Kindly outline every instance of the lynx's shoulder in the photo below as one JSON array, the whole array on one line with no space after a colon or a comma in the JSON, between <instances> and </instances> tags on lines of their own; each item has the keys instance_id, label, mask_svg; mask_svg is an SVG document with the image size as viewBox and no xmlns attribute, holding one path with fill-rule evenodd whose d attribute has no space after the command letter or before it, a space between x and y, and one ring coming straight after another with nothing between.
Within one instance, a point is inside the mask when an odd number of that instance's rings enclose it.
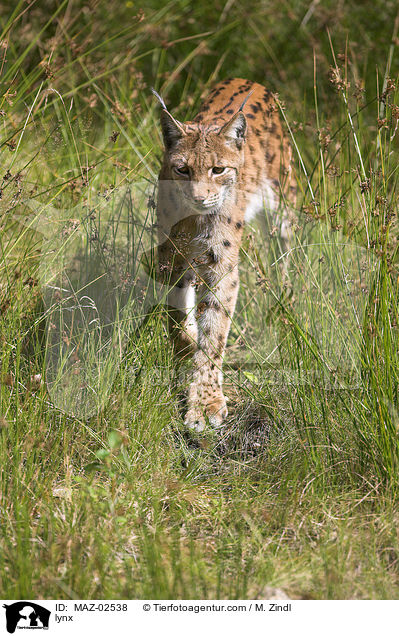
<instances>
[{"instance_id":1,"label":"lynx's shoulder","mask_svg":"<svg viewBox=\"0 0 399 636\"><path fill-rule=\"evenodd\" d=\"M263 122L263 116L266 115L270 118L277 109L273 95L270 91L263 86L250 80L236 78L224 80L215 85L204 101L197 115L194 119L195 122L213 122L220 125L231 118L238 110L241 106L245 98L250 94L245 109L245 113L250 125L255 125L257 121Z\"/></svg>"},{"instance_id":2,"label":"lynx's shoulder","mask_svg":"<svg viewBox=\"0 0 399 636\"><path fill-rule=\"evenodd\" d=\"M215 85L202 104L198 113L192 123L203 125L205 129L215 127L221 128L240 108L245 100L244 111L247 125L244 161L242 175L246 188L252 184L263 184L267 179L268 186L274 191L276 200L283 194L291 200L295 199L296 187L291 175L292 152L290 144L282 125L280 110L274 94L261 84L245 79L236 78L224 80Z\"/></svg>"}]
</instances>

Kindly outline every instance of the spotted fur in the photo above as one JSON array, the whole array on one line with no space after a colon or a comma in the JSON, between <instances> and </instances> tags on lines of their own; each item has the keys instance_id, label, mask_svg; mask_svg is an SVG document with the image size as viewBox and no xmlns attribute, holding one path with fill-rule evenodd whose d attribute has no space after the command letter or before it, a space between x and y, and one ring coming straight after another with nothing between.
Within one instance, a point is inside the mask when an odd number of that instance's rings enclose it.
<instances>
[{"instance_id":1,"label":"spotted fur","mask_svg":"<svg viewBox=\"0 0 399 636\"><path fill-rule=\"evenodd\" d=\"M239 288L238 259L245 222L263 208L274 215L283 239L289 240L291 222L290 213L295 204L295 185L291 172L291 148L283 132L278 107L271 92L259 84L247 80L231 79L217 84L205 100L193 121L181 123L170 114L162 100L161 123L165 148L159 183L157 210L159 234L159 274L169 288L170 330L178 353L183 356L193 354L193 373L188 393L187 425L201 431L207 419L214 426L219 425L228 413L222 387L222 361Z\"/></svg>"}]
</instances>

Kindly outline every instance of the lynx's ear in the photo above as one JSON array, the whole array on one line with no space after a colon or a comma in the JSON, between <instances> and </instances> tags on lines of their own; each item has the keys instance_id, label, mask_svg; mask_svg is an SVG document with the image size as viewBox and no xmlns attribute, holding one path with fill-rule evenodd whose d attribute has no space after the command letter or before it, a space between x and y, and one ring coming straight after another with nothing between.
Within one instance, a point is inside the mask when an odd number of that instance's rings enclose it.
<instances>
[{"instance_id":1,"label":"lynx's ear","mask_svg":"<svg viewBox=\"0 0 399 636\"><path fill-rule=\"evenodd\" d=\"M236 114L232 118L232 119L223 126L220 132L220 134L224 135L227 141L235 141L239 149L245 141L246 132L247 128L247 124L245 116L243 112L244 107L249 98L254 91L253 90L248 93Z\"/></svg>"},{"instance_id":2,"label":"lynx's ear","mask_svg":"<svg viewBox=\"0 0 399 636\"><path fill-rule=\"evenodd\" d=\"M169 149L181 138L186 135L186 134L181 123L174 119L170 113L166 110L163 110L161 114L161 123L162 131L165 147Z\"/></svg>"},{"instance_id":3,"label":"lynx's ear","mask_svg":"<svg viewBox=\"0 0 399 636\"><path fill-rule=\"evenodd\" d=\"M151 89L153 93L160 103L162 107L161 119L161 123L162 131L165 147L169 149L175 144L177 140L186 135L183 127L181 123L174 118L168 111L164 101L160 95L153 89Z\"/></svg>"},{"instance_id":4,"label":"lynx's ear","mask_svg":"<svg viewBox=\"0 0 399 636\"><path fill-rule=\"evenodd\" d=\"M219 134L225 137L227 142L235 142L240 147L245 140L245 136L247 128L247 125L245 115L239 110L222 128Z\"/></svg>"}]
</instances>

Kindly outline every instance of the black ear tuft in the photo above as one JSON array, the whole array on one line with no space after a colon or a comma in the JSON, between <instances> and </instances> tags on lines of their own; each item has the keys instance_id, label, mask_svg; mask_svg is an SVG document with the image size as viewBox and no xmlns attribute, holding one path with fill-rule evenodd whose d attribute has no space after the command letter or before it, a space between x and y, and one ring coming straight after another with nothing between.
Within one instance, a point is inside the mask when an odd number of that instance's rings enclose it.
<instances>
[{"instance_id":1,"label":"black ear tuft","mask_svg":"<svg viewBox=\"0 0 399 636\"><path fill-rule=\"evenodd\" d=\"M185 132L182 126L178 121L173 118L167 110L162 110L161 115L161 125L165 148L169 150L179 139L185 135Z\"/></svg>"},{"instance_id":2,"label":"black ear tuft","mask_svg":"<svg viewBox=\"0 0 399 636\"><path fill-rule=\"evenodd\" d=\"M245 116L240 110L232 118L232 119L223 126L219 134L223 135L226 139L226 141L230 142L234 141L240 147L245 140L245 137L247 128L247 124Z\"/></svg>"}]
</instances>

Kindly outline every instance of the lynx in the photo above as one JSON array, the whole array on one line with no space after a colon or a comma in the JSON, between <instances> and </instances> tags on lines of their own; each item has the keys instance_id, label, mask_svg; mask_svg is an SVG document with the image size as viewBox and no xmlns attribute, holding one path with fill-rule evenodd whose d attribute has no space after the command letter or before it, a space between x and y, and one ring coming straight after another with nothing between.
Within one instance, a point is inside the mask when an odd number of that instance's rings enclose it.
<instances>
[{"instance_id":1,"label":"lynx","mask_svg":"<svg viewBox=\"0 0 399 636\"><path fill-rule=\"evenodd\" d=\"M292 211L295 205L295 185L291 169L291 149L282 127L278 107L272 93L258 83L240 79L227 79L214 87L193 120L183 123L172 117L160 95L153 91L162 106L161 123L164 145L164 156L159 178L157 209L159 275L168 285L169 324L176 351L182 357L193 355L192 376L188 391L186 426L202 432L207 422L214 427L219 426L228 413L222 387L222 363L239 287L239 254L245 223L261 210L274 214L283 241L288 242L292 231Z\"/></svg>"}]
</instances>

